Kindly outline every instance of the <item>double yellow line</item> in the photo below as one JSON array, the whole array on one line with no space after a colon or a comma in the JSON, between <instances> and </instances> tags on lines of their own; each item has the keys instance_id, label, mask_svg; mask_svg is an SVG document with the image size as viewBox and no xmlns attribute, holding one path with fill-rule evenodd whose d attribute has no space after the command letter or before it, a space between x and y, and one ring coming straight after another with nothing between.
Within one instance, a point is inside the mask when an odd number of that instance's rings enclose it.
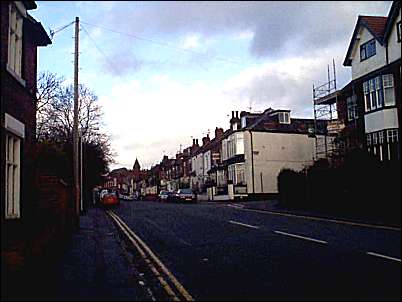
<instances>
[{"instance_id":1,"label":"double yellow line","mask_svg":"<svg viewBox=\"0 0 402 302\"><path fill-rule=\"evenodd\" d=\"M121 218L111 211L105 212L110 216L119 228L127 237L131 243L135 246L138 251L158 280L169 297L174 301L182 301L179 297L181 295L185 301L194 301L194 299L175 277L152 251L126 224ZM177 295L175 292L163 276L163 273L166 277L173 285L178 293Z\"/></svg>"}]
</instances>

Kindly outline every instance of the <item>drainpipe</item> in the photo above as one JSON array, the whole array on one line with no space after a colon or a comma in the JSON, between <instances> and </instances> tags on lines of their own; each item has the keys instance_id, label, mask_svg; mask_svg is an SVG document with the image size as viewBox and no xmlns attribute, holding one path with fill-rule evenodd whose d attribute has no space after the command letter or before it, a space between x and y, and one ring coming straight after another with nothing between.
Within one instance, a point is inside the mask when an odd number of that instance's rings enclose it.
<instances>
[{"instance_id":1,"label":"drainpipe","mask_svg":"<svg viewBox=\"0 0 402 302\"><path fill-rule=\"evenodd\" d=\"M252 131L250 130L248 130L250 134L251 151L251 161L252 175L252 179L253 195L255 192L254 175L254 168L253 151L253 142Z\"/></svg>"}]
</instances>

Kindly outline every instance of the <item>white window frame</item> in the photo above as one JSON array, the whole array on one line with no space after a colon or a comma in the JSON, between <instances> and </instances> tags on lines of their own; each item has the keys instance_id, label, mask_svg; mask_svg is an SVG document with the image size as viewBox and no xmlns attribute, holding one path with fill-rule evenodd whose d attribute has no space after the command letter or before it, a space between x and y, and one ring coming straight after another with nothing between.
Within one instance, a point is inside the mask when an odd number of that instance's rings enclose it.
<instances>
[{"instance_id":1,"label":"white window frame","mask_svg":"<svg viewBox=\"0 0 402 302\"><path fill-rule=\"evenodd\" d=\"M379 131L378 133L379 139L378 137L379 144L383 144L384 142L384 135L383 131Z\"/></svg>"},{"instance_id":2,"label":"white window frame","mask_svg":"<svg viewBox=\"0 0 402 302\"><path fill-rule=\"evenodd\" d=\"M378 139L377 132L373 132L375 133L372 133L372 139L373 145L377 145L378 143Z\"/></svg>"},{"instance_id":3,"label":"white window frame","mask_svg":"<svg viewBox=\"0 0 402 302\"><path fill-rule=\"evenodd\" d=\"M388 129L387 132L387 142L390 143L398 142L398 129Z\"/></svg>"},{"instance_id":4,"label":"white window frame","mask_svg":"<svg viewBox=\"0 0 402 302\"><path fill-rule=\"evenodd\" d=\"M384 105L387 106L391 106L395 105L395 101L394 84L393 74L387 74L382 76L383 81L384 97Z\"/></svg>"},{"instance_id":5,"label":"white window frame","mask_svg":"<svg viewBox=\"0 0 402 302\"><path fill-rule=\"evenodd\" d=\"M278 116L279 123L284 124L290 124L290 116L289 112L280 112L279 111Z\"/></svg>"},{"instance_id":6,"label":"white window frame","mask_svg":"<svg viewBox=\"0 0 402 302\"><path fill-rule=\"evenodd\" d=\"M23 20L26 15L26 11L22 4L18 2L13 2L9 4L9 18L8 41L8 51L7 70L20 80L22 80L22 58ZM23 84L25 84L23 80Z\"/></svg>"},{"instance_id":7,"label":"white window frame","mask_svg":"<svg viewBox=\"0 0 402 302\"><path fill-rule=\"evenodd\" d=\"M20 156L21 148L21 138L14 135L9 132L6 132L6 137L5 141L6 149L5 181L5 219L16 219L20 218L20 179L21 161L20 163L21 155Z\"/></svg>"},{"instance_id":8,"label":"white window frame","mask_svg":"<svg viewBox=\"0 0 402 302\"><path fill-rule=\"evenodd\" d=\"M365 104L365 111L368 112L386 106L394 106L395 102L394 83L393 74L387 74L370 79L363 83L363 89Z\"/></svg>"},{"instance_id":9,"label":"white window frame","mask_svg":"<svg viewBox=\"0 0 402 302\"><path fill-rule=\"evenodd\" d=\"M372 140L371 139L371 134L370 133L366 135L367 142L367 146L370 147L371 145Z\"/></svg>"}]
</instances>

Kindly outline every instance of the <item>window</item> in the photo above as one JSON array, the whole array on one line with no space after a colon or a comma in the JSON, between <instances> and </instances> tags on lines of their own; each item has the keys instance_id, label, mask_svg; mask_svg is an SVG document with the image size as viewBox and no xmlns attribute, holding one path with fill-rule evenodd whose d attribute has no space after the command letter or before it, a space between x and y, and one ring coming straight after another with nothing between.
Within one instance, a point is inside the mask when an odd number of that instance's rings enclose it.
<instances>
[{"instance_id":1,"label":"window","mask_svg":"<svg viewBox=\"0 0 402 302\"><path fill-rule=\"evenodd\" d=\"M375 39L373 39L365 43L360 46L360 53L361 61L365 60L372 56L374 56L376 53L376 44Z\"/></svg>"},{"instance_id":2,"label":"window","mask_svg":"<svg viewBox=\"0 0 402 302\"><path fill-rule=\"evenodd\" d=\"M398 130L396 129L390 129L392 130L387 130L387 139L388 143L398 142Z\"/></svg>"},{"instance_id":3,"label":"window","mask_svg":"<svg viewBox=\"0 0 402 302\"><path fill-rule=\"evenodd\" d=\"M367 134L367 146L371 146L371 135L369 134Z\"/></svg>"},{"instance_id":4,"label":"window","mask_svg":"<svg viewBox=\"0 0 402 302\"><path fill-rule=\"evenodd\" d=\"M370 97L369 89L368 85L369 83L368 81L363 83L363 87L365 103L366 112L371 110L371 106Z\"/></svg>"},{"instance_id":5,"label":"window","mask_svg":"<svg viewBox=\"0 0 402 302\"><path fill-rule=\"evenodd\" d=\"M22 51L22 37L23 17L21 13L21 9L15 4L13 2L9 7L9 30L8 53L8 66L11 71L21 78Z\"/></svg>"},{"instance_id":6,"label":"window","mask_svg":"<svg viewBox=\"0 0 402 302\"><path fill-rule=\"evenodd\" d=\"M290 124L290 119L289 112L280 112L278 115L279 119L279 123L284 124Z\"/></svg>"},{"instance_id":7,"label":"window","mask_svg":"<svg viewBox=\"0 0 402 302\"><path fill-rule=\"evenodd\" d=\"M374 133L372 133L372 139L373 145L377 145L378 143L378 137L376 132Z\"/></svg>"},{"instance_id":8,"label":"window","mask_svg":"<svg viewBox=\"0 0 402 302\"><path fill-rule=\"evenodd\" d=\"M363 88L365 104L365 108L366 112L379 108L386 106L391 106L395 105L394 87L393 74L385 74L387 75L378 76L367 81L363 83Z\"/></svg>"},{"instance_id":9,"label":"window","mask_svg":"<svg viewBox=\"0 0 402 302\"><path fill-rule=\"evenodd\" d=\"M402 32L401 25L401 21L400 21L396 23L397 27L397 42L399 42L400 44L401 40L401 36Z\"/></svg>"},{"instance_id":10,"label":"window","mask_svg":"<svg viewBox=\"0 0 402 302\"><path fill-rule=\"evenodd\" d=\"M244 166L244 164L237 164L236 167L236 184L245 184Z\"/></svg>"},{"instance_id":11,"label":"window","mask_svg":"<svg viewBox=\"0 0 402 302\"><path fill-rule=\"evenodd\" d=\"M386 106L390 106L395 105L394 87L393 74L385 74L387 75L383 75L382 80L383 78L384 96L384 101Z\"/></svg>"},{"instance_id":12,"label":"window","mask_svg":"<svg viewBox=\"0 0 402 302\"><path fill-rule=\"evenodd\" d=\"M355 95L352 96L347 98L347 108L348 120L351 121L358 118L358 113L357 100L357 96Z\"/></svg>"},{"instance_id":13,"label":"window","mask_svg":"<svg viewBox=\"0 0 402 302\"><path fill-rule=\"evenodd\" d=\"M10 134L6 134L6 156L5 187L6 214L5 218L9 219L20 218L20 139Z\"/></svg>"},{"instance_id":14,"label":"window","mask_svg":"<svg viewBox=\"0 0 402 302\"><path fill-rule=\"evenodd\" d=\"M378 133L379 143L379 144L383 144L384 142L384 135L383 131L381 131Z\"/></svg>"}]
</instances>

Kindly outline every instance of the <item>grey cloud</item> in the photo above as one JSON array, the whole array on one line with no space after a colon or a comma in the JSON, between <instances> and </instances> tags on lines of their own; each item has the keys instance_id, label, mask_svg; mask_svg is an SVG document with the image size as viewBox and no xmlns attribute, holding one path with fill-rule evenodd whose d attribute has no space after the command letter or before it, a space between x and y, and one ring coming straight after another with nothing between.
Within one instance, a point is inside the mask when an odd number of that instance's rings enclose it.
<instances>
[{"instance_id":1,"label":"grey cloud","mask_svg":"<svg viewBox=\"0 0 402 302\"><path fill-rule=\"evenodd\" d=\"M274 57L286 52L293 55L328 47L340 40L347 40L350 36L358 14L386 14L390 7L391 1L379 2L268 2L180 2L170 2L142 2L126 3L114 6L105 18L110 20L108 23L133 33L154 36L159 36L162 32L165 36L189 33L197 33L207 36L233 33L245 30L249 30L255 33L250 46L250 52L256 57ZM288 49L289 42L298 42L298 47L294 49Z\"/></svg>"},{"instance_id":2,"label":"grey cloud","mask_svg":"<svg viewBox=\"0 0 402 302\"><path fill-rule=\"evenodd\" d=\"M104 60L102 65L103 69L113 74L118 76L122 76L126 74L136 72L140 70L143 66L144 62L138 59L132 55L123 54L123 52L119 52L112 55L108 57L107 60Z\"/></svg>"}]
</instances>

